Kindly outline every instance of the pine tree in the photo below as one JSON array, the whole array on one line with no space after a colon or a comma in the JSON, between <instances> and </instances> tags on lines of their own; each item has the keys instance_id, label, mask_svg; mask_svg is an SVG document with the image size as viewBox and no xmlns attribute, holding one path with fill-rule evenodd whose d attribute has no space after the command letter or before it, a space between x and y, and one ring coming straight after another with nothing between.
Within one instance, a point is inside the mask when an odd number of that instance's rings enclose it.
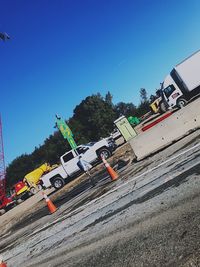
<instances>
[{"instance_id":1,"label":"pine tree","mask_svg":"<svg viewBox=\"0 0 200 267\"><path fill-rule=\"evenodd\" d=\"M111 106L113 107L113 103L112 102L113 97L110 92L109 90L105 96L105 102Z\"/></svg>"},{"instance_id":2,"label":"pine tree","mask_svg":"<svg viewBox=\"0 0 200 267\"><path fill-rule=\"evenodd\" d=\"M141 102L144 103L148 101L146 89L145 88L141 88L140 90L140 94Z\"/></svg>"}]
</instances>

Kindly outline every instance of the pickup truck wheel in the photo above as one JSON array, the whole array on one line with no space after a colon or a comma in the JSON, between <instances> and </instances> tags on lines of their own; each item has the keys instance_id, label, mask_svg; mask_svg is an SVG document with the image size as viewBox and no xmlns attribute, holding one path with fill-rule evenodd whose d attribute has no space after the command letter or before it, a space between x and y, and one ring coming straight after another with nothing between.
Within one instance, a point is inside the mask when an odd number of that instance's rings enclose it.
<instances>
[{"instance_id":1,"label":"pickup truck wheel","mask_svg":"<svg viewBox=\"0 0 200 267\"><path fill-rule=\"evenodd\" d=\"M24 201L21 199L22 198L16 200L17 205L18 204L20 204Z\"/></svg>"},{"instance_id":2,"label":"pickup truck wheel","mask_svg":"<svg viewBox=\"0 0 200 267\"><path fill-rule=\"evenodd\" d=\"M111 153L108 149L104 148L102 150L101 148L98 152L98 155L99 159L103 159L101 158L104 157L106 159L110 157L111 155Z\"/></svg>"},{"instance_id":3,"label":"pickup truck wheel","mask_svg":"<svg viewBox=\"0 0 200 267\"><path fill-rule=\"evenodd\" d=\"M53 179L52 183L53 187L57 190L61 188L65 185L65 183L64 179L60 177L57 177Z\"/></svg>"},{"instance_id":4,"label":"pickup truck wheel","mask_svg":"<svg viewBox=\"0 0 200 267\"><path fill-rule=\"evenodd\" d=\"M177 104L178 108L182 108L187 105L187 100L183 99L185 98L181 98L177 100Z\"/></svg>"},{"instance_id":5,"label":"pickup truck wheel","mask_svg":"<svg viewBox=\"0 0 200 267\"><path fill-rule=\"evenodd\" d=\"M1 209L0 212L0 216L4 214L6 212L5 209Z\"/></svg>"}]
</instances>

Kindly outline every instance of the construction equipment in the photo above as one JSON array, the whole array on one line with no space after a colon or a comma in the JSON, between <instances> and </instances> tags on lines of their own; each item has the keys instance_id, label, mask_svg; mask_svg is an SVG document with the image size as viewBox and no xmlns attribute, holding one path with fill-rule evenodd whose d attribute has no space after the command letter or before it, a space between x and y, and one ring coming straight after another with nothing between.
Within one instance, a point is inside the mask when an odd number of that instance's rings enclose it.
<instances>
[{"instance_id":1,"label":"construction equipment","mask_svg":"<svg viewBox=\"0 0 200 267\"><path fill-rule=\"evenodd\" d=\"M4 213L15 205L15 202L12 196L11 197L7 197L6 194L6 175L5 166L4 153L3 140L2 127L1 114L0 117L0 215Z\"/></svg>"},{"instance_id":2,"label":"construction equipment","mask_svg":"<svg viewBox=\"0 0 200 267\"><path fill-rule=\"evenodd\" d=\"M163 98L159 97L157 98L150 104L150 108L152 112L153 113L157 114L158 113L162 113L162 111L160 107L160 106L162 99Z\"/></svg>"},{"instance_id":3,"label":"construction equipment","mask_svg":"<svg viewBox=\"0 0 200 267\"><path fill-rule=\"evenodd\" d=\"M27 185L28 186L31 193L34 194L39 190L41 189L40 182L40 178L45 174L49 172L56 167L58 166L51 166L47 163L45 163L43 164L34 170L27 174L25 176L23 180Z\"/></svg>"},{"instance_id":4,"label":"construction equipment","mask_svg":"<svg viewBox=\"0 0 200 267\"><path fill-rule=\"evenodd\" d=\"M139 118L134 116L130 116L129 115L128 120L132 127L133 125L133 127L139 124L140 122Z\"/></svg>"},{"instance_id":5,"label":"construction equipment","mask_svg":"<svg viewBox=\"0 0 200 267\"><path fill-rule=\"evenodd\" d=\"M32 195L29 188L25 182L21 181L20 181L14 185L14 187L15 197L18 203L20 203L21 200L25 200Z\"/></svg>"},{"instance_id":6,"label":"construction equipment","mask_svg":"<svg viewBox=\"0 0 200 267\"><path fill-rule=\"evenodd\" d=\"M34 170L27 174L25 176L23 180L24 181L19 181L18 183L14 185L14 190L16 195L15 195L17 200L20 200L18 199L24 200L31 196L35 194L40 190L42 189L42 187L40 183L40 179L43 175L47 173L56 167L58 166L56 165L51 166L47 163L45 163L43 164Z\"/></svg>"}]
</instances>

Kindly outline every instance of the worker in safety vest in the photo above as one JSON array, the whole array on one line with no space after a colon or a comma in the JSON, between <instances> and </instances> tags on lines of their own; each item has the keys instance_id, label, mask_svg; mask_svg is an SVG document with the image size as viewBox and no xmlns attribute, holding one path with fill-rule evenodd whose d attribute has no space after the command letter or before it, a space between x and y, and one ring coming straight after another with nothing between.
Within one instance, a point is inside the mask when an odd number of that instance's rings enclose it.
<instances>
[{"instance_id":1,"label":"worker in safety vest","mask_svg":"<svg viewBox=\"0 0 200 267\"><path fill-rule=\"evenodd\" d=\"M77 161L77 165L81 171L85 172L89 177L90 181L93 186L95 186L95 182L92 178L92 176L89 171L90 171L90 170L92 167L92 165L88 162L85 160L84 161L81 154L79 157L78 163Z\"/></svg>"}]
</instances>

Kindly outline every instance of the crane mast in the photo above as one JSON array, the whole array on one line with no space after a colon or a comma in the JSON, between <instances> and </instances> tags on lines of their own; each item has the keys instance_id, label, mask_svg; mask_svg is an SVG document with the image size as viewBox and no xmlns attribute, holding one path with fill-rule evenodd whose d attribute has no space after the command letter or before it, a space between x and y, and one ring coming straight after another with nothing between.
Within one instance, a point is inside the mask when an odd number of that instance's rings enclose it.
<instances>
[{"instance_id":1,"label":"crane mast","mask_svg":"<svg viewBox=\"0 0 200 267\"><path fill-rule=\"evenodd\" d=\"M3 139L2 126L1 113L0 115L0 199L1 197L1 196L5 195L5 185L6 179L5 179L6 174L5 167L4 152Z\"/></svg>"}]
</instances>

